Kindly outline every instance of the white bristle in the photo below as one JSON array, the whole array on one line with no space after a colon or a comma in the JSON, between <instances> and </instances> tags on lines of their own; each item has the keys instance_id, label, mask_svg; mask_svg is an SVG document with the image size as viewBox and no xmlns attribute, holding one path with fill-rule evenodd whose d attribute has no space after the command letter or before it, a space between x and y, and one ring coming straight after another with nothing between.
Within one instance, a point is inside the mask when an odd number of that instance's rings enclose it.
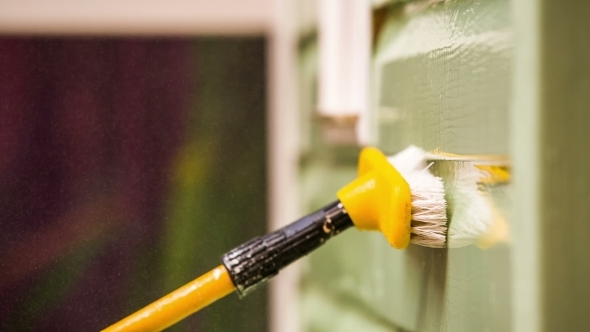
<instances>
[{"instance_id":1,"label":"white bristle","mask_svg":"<svg viewBox=\"0 0 590 332\"><path fill-rule=\"evenodd\" d=\"M448 247L461 247L477 243L482 236L488 233L490 227L494 221L494 213L493 204L485 191L478 184L487 174L470 163L462 163L460 168L457 168L453 188L448 194L449 203L453 207L452 212L452 221L449 226L448 237Z\"/></svg>"},{"instance_id":2,"label":"white bristle","mask_svg":"<svg viewBox=\"0 0 590 332\"><path fill-rule=\"evenodd\" d=\"M410 187L412 198L412 233L411 242L423 246L438 248L445 247L446 243L448 226L447 217L447 204L445 198L444 184L441 178L433 175L429 170L429 166L426 162L426 152L415 146L409 146L409 147L395 155L387 159L400 173L408 183Z\"/></svg>"}]
</instances>

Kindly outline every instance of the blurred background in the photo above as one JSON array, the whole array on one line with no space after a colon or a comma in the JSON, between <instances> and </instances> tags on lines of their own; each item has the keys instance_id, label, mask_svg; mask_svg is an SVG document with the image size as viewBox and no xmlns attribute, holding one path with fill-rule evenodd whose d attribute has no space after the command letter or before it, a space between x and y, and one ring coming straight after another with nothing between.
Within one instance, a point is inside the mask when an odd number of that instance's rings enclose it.
<instances>
[{"instance_id":1,"label":"blurred background","mask_svg":"<svg viewBox=\"0 0 590 332\"><path fill-rule=\"evenodd\" d=\"M265 75L265 40L261 37L230 38L226 37L54 37L0 36L0 70L5 78L0 83L1 137L0 189L2 193L0 233L2 272L0 280L0 326L3 331L83 331L98 330L218 265L221 254L238 243L266 231ZM265 291L252 294L247 305L241 305L233 295L210 310L187 319L174 330L260 331L265 329L266 306Z\"/></svg>"},{"instance_id":2,"label":"blurred background","mask_svg":"<svg viewBox=\"0 0 590 332\"><path fill-rule=\"evenodd\" d=\"M267 230L267 154L266 150L267 68L267 42L265 34L269 24L263 1L180 2L164 5L161 1L127 3L58 1L53 3L7 1L0 3L0 191L0 331L98 331L220 264L221 255L236 245ZM209 309L174 326L171 331L264 331L267 327L267 293L264 289L249 296L247 304L230 295Z\"/></svg>"},{"instance_id":3,"label":"blurred background","mask_svg":"<svg viewBox=\"0 0 590 332\"><path fill-rule=\"evenodd\" d=\"M170 331L259 331L282 332L358 331L379 332L439 331L582 331L586 327L590 269L587 261L590 206L590 177L587 172L590 113L589 19L590 2L537 0L79 0L0 0L0 331L98 331L220 264L221 254L250 238L280 227L333 200L335 191L355 177L358 148L371 144L392 155L413 143L427 150L464 155L481 154L511 159L511 179L486 202L507 218L506 240L484 249L474 246L448 250L411 246L405 251L392 250L382 235L350 230L282 272L276 279L240 301L234 293L172 327ZM453 174L440 174L453 190Z\"/></svg>"}]
</instances>

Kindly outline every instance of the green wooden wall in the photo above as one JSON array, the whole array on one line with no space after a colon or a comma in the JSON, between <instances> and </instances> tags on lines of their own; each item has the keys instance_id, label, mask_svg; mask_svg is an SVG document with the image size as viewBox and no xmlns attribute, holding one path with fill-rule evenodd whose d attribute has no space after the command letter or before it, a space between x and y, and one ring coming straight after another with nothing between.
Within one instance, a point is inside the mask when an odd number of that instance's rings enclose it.
<instances>
[{"instance_id":1,"label":"green wooden wall","mask_svg":"<svg viewBox=\"0 0 590 332\"><path fill-rule=\"evenodd\" d=\"M442 2L420 1L391 4L379 14L385 17L377 36L372 68L372 131L376 145L388 153L395 153L409 144L416 144L428 150L437 149L451 153L508 154L510 150L509 119L513 53L513 35L510 19L510 8L507 0L465 1ZM350 230L310 256L306 263L302 285L302 314L305 330L311 331L509 331L512 323L511 296L511 250L508 244L500 244L486 250L473 246L457 249L430 249L411 245L405 252L392 249L381 235ZM329 201L340 186L354 178L357 149L325 146L317 136L318 127L308 132L312 143L302 163L302 197L306 211L316 208ZM313 82L316 49L312 41L301 46L300 55L303 81ZM499 194L498 203L503 212L510 213L506 198L509 188ZM304 92L304 107L313 108L312 92ZM452 172L440 172L444 179L450 179ZM313 90L313 84L305 84L303 88Z\"/></svg>"}]
</instances>

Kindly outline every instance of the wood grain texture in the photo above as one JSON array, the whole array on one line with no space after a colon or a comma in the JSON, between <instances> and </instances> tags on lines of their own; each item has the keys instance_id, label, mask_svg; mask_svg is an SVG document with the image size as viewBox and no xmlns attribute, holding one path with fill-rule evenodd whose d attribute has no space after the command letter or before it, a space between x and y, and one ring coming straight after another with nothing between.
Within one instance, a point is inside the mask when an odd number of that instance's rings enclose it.
<instances>
[{"instance_id":1,"label":"wood grain texture","mask_svg":"<svg viewBox=\"0 0 590 332\"><path fill-rule=\"evenodd\" d=\"M587 329L587 300L590 296L588 259L590 226L586 219L590 212L590 176L586 170L590 157L590 131L586 128L590 122L590 64L586 59L590 51L590 22L585 17L590 8L586 3L570 1L527 0L519 1L492 0L488 1L411 2L394 6L379 36L374 61L374 132L380 147L391 154L410 144L457 153L477 153L512 154L514 165L513 198L502 192L495 199L516 206L509 221L513 230L513 243L484 250L474 247L446 250L411 247L405 252L391 251L378 234L370 235L351 231L311 257L303 288L312 298L331 303L345 301L352 313L387 321L405 331L581 331ZM313 206L349 173L353 176L354 164L335 164L328 153L304 168L306 205ZM335 181L326 187L325 180ZM385 324L381 328L397 329Z\"/></svg>"},{"instance_id":2,"label":"wood grain texture","mask_svg":"<svg viewBox=\"0 0 590 332\"><path fill-rule=\"evenodd\" d=\"M380 147L396 152L409 144L415 144L429 150L436 149L456 153L507 153L509 141L508 132L508 117L512 40L508 16L508 1L495 1L453 1L422 9L415 13L409 5L398 11L397 15L392 15L382 34L375 61L375 85L378 92L377 105Z\"/></svg>"},{"instance_id":3,"label":"wood grain texture","mask_svg":"<svg viewBox=\"0 0 590 332\"><path fill-rule=\"evenodd\" d=\"M455 153L508 154L510 145L509 122L513 41L507 0L485 1L418 1L393 5L378 36L373 65L373 113L375 124L373 131L379 147L391 155L411 144ZM405 252L391 249L382 235L351 230L310 256L303 280L304 298L322 299L317 312L304 312L304 326L314 328L314 315L329 314L328 307L343 304L367 321L388 322L378 328L407 331L510 331L512 318L511 303L511 249L504 244L485 251L473 246L457 249L431 249L411 245ZM336 160L334 155L342 153L311 139L311 150L316 152L310 162L303 165L303 201L306 211L322 205L338 187L355 176L354 160ZM453 174L440 174L449 179Z\"/></svg>"},{"instance_id":4,"label":"wood grain texture","mask_svg":"<svg viewBox=\"0 0 590 332\"><path fill-rule=\"evenodd\" d=\"M510 146L509 127L509 115L513 44L507 0L490 1L452 1L424 7L406 5L392 14L382 33L374 66L377 91L375 98L380 147L386 151L396 152L409 144L415 144L424 148L462 154L507 154ZM404 259L418 265L428 266L415 281L422 293L418 308L416 331L505 331L510 329L511 315L510 279L511 273L509 246L501 245L485 251L473 246L459 249L439 250L420 248L420 256L406 252ZM492 196L492 201L504 212L508 212L509 202L506 197L508 190ZM448 182L447 191L453 191L455 173L441 169L439 175ZM390 313L392 318L398 314Z\"/></svg>"}]
</instances>

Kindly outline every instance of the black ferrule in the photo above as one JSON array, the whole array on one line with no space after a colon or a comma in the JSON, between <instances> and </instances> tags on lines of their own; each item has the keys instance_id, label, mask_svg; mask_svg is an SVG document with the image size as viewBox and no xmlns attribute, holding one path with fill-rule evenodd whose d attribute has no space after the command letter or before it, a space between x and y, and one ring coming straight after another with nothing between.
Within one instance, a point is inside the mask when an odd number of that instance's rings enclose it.
<instances>
[{"instance_id":1,"label":"black ferrule","mask_svg":"<svg viewBox=\"0 0 590 332\"><path fill-rule=\"evenodd\" d=\"M238 293L242 297L278 274L279 270L319 247L328 239L353 225L346 211L340 202L336 201L316 212L300 219L285 227L264 236L255 238L231 250L223 256L223 263L229 273Z\"/></svg>"}]
</instances>

